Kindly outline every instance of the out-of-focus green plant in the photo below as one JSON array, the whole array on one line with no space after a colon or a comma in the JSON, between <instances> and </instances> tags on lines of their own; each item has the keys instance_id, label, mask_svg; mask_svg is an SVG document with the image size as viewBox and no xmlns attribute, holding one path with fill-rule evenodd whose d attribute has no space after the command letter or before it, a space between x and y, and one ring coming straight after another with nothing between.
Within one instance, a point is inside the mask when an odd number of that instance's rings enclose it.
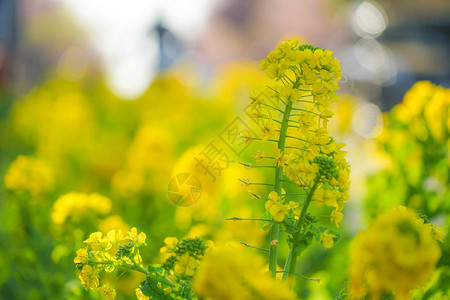
<instances>
[{"instance_id":1,"label":"out-of-focus green plant","mask_svg":"<svg viewBox=\"0 0 450 300\"><path fill-rule=\"evenodd\" d=\"M448 279L450 275L450 247L448 243L448 234L450 227L450 116L450 90L426 81L416 83L405 95L403 102L394 107L392 111L384 115L384 127L381 134L377 139L377 150L373 156L383 165L382 169L368 178L368 192L365 202L365 213L369 218L373 218L395 206L402 205L414 210L427 222L440 223L444 228L439 230L439 235L443 236L443 242L439 243L443 254L432 277L431 281L424 290L413 293L413 297L419 299L434 299L450 294L450 287Z\"/></svg>"},{"instance_id":2,"label":"out-of-focus green plant","mask_svg":"<svg viewBox=\"0 0 450 300\"><path fill-rule=\"evenodd\" d=\"M368 215L373 216L396 205L405 205L425 214L431 218L441 215L447 215L450 211L450 172L450 90L433 84L429 82L423 81L415 84L405 95L403 102L394 107L391 112L384 115L385 126L381 134L378 138L378 154L384 162L385 168L368 178L369 187L366 202L366 211Z\"/></svg>"}]
</instances>

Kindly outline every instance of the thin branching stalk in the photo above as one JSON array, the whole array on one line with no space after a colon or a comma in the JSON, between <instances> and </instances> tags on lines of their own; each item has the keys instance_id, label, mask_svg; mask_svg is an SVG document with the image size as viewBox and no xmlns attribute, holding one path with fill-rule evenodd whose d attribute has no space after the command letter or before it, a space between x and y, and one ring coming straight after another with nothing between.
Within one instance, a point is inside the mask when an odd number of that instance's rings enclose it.
<instances>
[{"instance_id":1,"label":"thin branching stalk","mask_svg":"<svg viewBox=\"0 0 450 300\"><path fill-rule=\"evenodd\" d=\"M300 253L298 253L298 248L300 241L302 237L302 229L305 221L305 217L308 209L313 197L315 191L318 186L319 182L320 181L316 180L307 197L305 202L302 207L301 213L297 224L297 228L295 234L294 232L292 246L289 252L284 271L282 278L285 279L294 275L296 266L297 258Z\"/></svg>"},{"instance_id":2,"label":"thin branching stalk","mask_svg":"<svg viewBox=\"0 0 450 300\"><path fill-rule=\"evenodd\" d=\"M280 225L277 221L271 228L270 233L270 242L271 240L269 251L269 270L272 275L276 278L277 266L278 247L278 243L280 232ZM280 152L284 152L286 139L287 127L292 107L292 102L288 102L285 107L283 118L280 131L280 135L278 143L278 148ZM274 184L275 192L279 195L281 195L282 190L283 166L277 166L276 170Z\"/></svg>"}]
</instances>

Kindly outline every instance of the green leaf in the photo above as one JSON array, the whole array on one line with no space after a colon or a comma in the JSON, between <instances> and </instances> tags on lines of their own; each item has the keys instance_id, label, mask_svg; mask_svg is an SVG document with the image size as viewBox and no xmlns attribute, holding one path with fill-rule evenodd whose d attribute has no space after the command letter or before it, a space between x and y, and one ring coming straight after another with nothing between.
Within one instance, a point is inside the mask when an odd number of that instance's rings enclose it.
<instances>
[{"instance_id":1,"label":"green leaf","mask_svg":"<svg viewBox=\"0 0 450 300\"><path fill-rule=\"evenodd\" d=\"M286 217L283 222L284 223L285 231L289 234L293 234L297 230L296 221L293 217Z\"/></svg>"},{"instance_id":2,"label":"green leaf","mask_svg":"<svg viewBox=\"0 0 450 300\"><path fill-rule=\"evenodd\" d=\"M311 244L314 239L315 235L311 231L307 231L307 232L302 238L299 242L298 246L296 248L296 255L300 254L301 253L305 250L306 250L309 245Z\"/></svg>"},{"instance_id":3,"label":"green leaf","mask_svg":"<svg viewBox=\"0 0 450 300\"><path fill-rule=\"evenodd\" d=\"M165 294L164 290L160 287L158 287L158 285L159 281L154 277L149 276L145 281L141 282L141 286L140 289L144 295L150 298L151 299L170 300L174 299L172 296Z\"/></svg>"},{"instance_id":4,"label":"green leaf","mask_svg":"<svg viewBox=\"0 0 450 300\"><path fill-rule=\"evenodd\" d=\"M439 243L440 247L441 245L442 254L440 259L438 262L436 267L444 267L444 266L448 268L450 265L450 245L443 243Z\"/></svg>"}]
</instances>

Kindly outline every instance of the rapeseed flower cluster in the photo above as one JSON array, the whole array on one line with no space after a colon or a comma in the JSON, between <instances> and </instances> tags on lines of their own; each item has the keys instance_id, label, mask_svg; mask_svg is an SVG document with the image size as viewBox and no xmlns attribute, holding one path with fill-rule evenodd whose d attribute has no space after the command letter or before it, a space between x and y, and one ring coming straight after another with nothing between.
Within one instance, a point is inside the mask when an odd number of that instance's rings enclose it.
<instances>
[{"instance_id":1,"label":"rapeseed flower cluster","mask_svg":"<svg viewBox=\"0 0 450 300\"><path fill-rule=\"evenodd\" d=\"M273 183L253 183L250 178L242 179L242 185L258 199L263 198L252 189L252 185L274 186L269 194L265 205L266 211L265 217L270 217L274 221L264 228L270 228L271 238L269 256L269 269L275 276L279 232L281 224L292 237L287 239L291 249L285 273L293 274L300 244L309 244L312 238L308 237L310 230L328 248L333 245L335 235L330 231L329 235L321 229L315 230L311 222L306 221L308 207L312 201L317 205L331 207L330 221L338 227L343 218L344 203L349 199L350 169L345 157L347 152L342 149L346 144L336 142L328 133L328 121L333 116L332 105L340 98L336 95L339 80L342 74L338 60L333 56L331 51L308 45L299 45L297 38L283 42L262 61L259 66L272 81L265 89L250 94L251 101L247 112L255 126L259 126L259 135L253 134L249 129L241 134L244 142L256 141L273 142L276 146L275 151L269 149L259 150L252 156L256 161L255 165L247 163L243 165L249 168L271 168L275 171ZM300 188L303 193L283 193L284 184L293 184ZM274 151L274 155L265 155L270 151Z\"/></svg>"},{"instance_id":2,"label":"rapeseed flower cluster","mask_svg":"<svg viewBox=\"0 0 450 300\"><path fill-rule=\"evenodd\" d=\"M165 245L160 250L160 252L169 255L165 262L159 266L150 265L148 268L149 272L146 279L136 290L136 296L139 300L156 299L196 299L191 289L191 281L200 263L208 248L212 247L212 241L205 242L199 238L186 238L179 241L174 237L169 237L164 240Z\"/></svg>"},{"instance_id":3,"label":"rapeseed flower cluster","mask_svg":"<svg viewBox=\"0 0 450 300\"><path fill-rule=\"evenodd\" d=\"M166 253L170 255L163 266L166 270L171 271L178 276L193 276L200 261L203 257L207 249L212 246L211 242L205 243L201 238L186 238L179 242L177 238L169 237L164 240L165 246L160 249L160 253Z\"/></svg>"},{"instance_id":4,"label":"rapeseed flower cluster","mask_svg":"<svg viewBox=\"0 0 450 300\"><path fill-rule=\"evenodd\" d=\"M23 155L19 155L11 164L5 176L5 185L7 189L18 192L26 192L34 196L38 196L50 191L54 185L54 175L53 171L47 163L43 160Z\"/></svg>"},{"instance_id":5,"label":"rapeseed flower cluster","mask_svg":"<svg viewBox=\"0 0 450 300\"><path fill-rule=\"evenodd\" d=\"M120 196L128 198L132 198L141 194L145 194L153 191L152 188L166 184L170 178L170 168L174 161L174 142L172 136L165 130L154 125L142 124L138 130L127 151L124 167L116 171L111 180L112 189ZM151 176L157 172L160 176Z\"/></svg>"},{"instance_id":6,"label":"rapeseed flower cluster","mask_svg":"<svg viewBox=\"0 0 450 300\"><path fill-rule=\"evenodd\" d=\"M53 209L51 215L52 220L56 224L63 224L69 217L73 220L79 221L85 216L91 215L93 214L104 215L110 212L112 203L110 199L97 193L88 194L75 192L70 192L72 193L65 194L59 197L53 205Z\"/></svg>"},{"instance_id":7,"label":"rapeseed flower cluster","mask_svg":"<svg viewBox=\"0 0 450 300\"><path fill-rule=\"evenodd\" d=\"M440 86L437 86L427 81L421 81L416 83L404 96L403 102L394 107L392 113L394 118L404 125L409 125L414 136L420 140L426 140L429 136L434 139L443 142L447 141L449 135L450 121L449 116L450 96L450 90Z\"/></svg>"},{"instance_id":8,"label":"rapeseed flower cluster","mask_svg":"<svg viewBox=\"0 0 450 300\"><path fill-rule=\"evenodd\" d=\"M78 250L74 261L79 271L79 279L86 290L91 289L99 291L100 295L107 299L114 299L116 294L114 288L108 284L99 286L100 278L102 272L111 273L119 267L135 270L144 270L142 264L142 259L139 252L139 248L146 245L145 241L147 236L143 233L138 233L134 226L126 235L120 230L112 230L108 232L106 236L99 232L92 233L87 240L84 241L85 247Z\"/></svg>"},{"instance_id":9,"label":"rapeseed flower cluster","mask_svg":"<svg viewBox=\"0 0 450 300\"><path fill-rule=\"evenodd\" d=\"M415 83L404 97L403 102L395 106L392 111L384 115L384 127L382 133L377 139L375 156L381 158L386 162L385 167L368 179L370 193L366 199L366 204L370 212L382 211L397 205L404 205L426 214L431 218L443 214L450 214L450 207L446 204L450 196L450 177L448 171L450 164L449 154L450 150L450 89L435 85L427 81L423 81ZM391 195L395 195L394 200Z\"/></svg>"},{"instance_id":10,"label":"rapeseed flower cluster","mask_svg":"<svg viewBox=\"0 0 450 300\"><path fill-rule=\"evenodd\" d=\"M78 250L74 261L79 272L79 279L86 290L90 289L98 291L103 298L114 299L116 294L115 290L109 283L105 284L106 276L101 280L102 275L120 269L136 271L144 274L146 278L135 291L137 299L143 300L150 299L193 299L194 295L191 289L191 282L197 268L207 249L212 246L212 242L205 242L199 238L187 238L180 241L172 236L164 240L165 245L160 251L170 255L163 264L150 265L145 269L139 249L146 245L146 235L133 227L125 236L121 230L111 230L105 236L100 232L92 233L88 239L84 241L85 247Z\"/></svg>"},{"instance_id":11,"label":"rapeseed flower cluster","mask_svg":"<svg viewBox=\"0 0 450 300\"><path fill-rule=\"evenodd\" d=\"M272 140L277 142L284 137L284 149L277 148L277 153L274 158L278 167L282 167L284 175L302 188L311 189L317 179L321 182L316 188L315 201L318 206L325 204L335 209L331 216L331 220L337 225L342 219L343 204L349 199L348 189L350 185L349 176L349 167L345 159L347 152L342 150L345 144L336 142L333 138L329 137L327 131L328 120L333 114L330 107L338 98L335 93L338 89L337 83L341 76L341 72L338 61L332 56L332 52L308 45L298 45L298 40L294 39L282 43L277 49L273 51L262 61L260 66L266 73L269 78L276 79L277 83L251 95L251 101L248 111L254 121L261 125L261 139L267 141ZM262 150L253 155L257 163L261 163L264 158L268 159ZM246 139L251 140L258 140L249 133L242 136ZM285 122L284 131L283 136L279 136ZM247 187L252 183L247 182ZM279 211L284 210L279 207Z\"/></svg>"},{"instance_id":12,"label":"rapeseed flower cluster","mask_svg":"<svg viewBox=\"0 0 450 300\"><path fill-rule=\"evenodd\" d=\"M414 212L403 206L399 206L378 217L368 229L358 234L352 243L350 251L351 260L349 269L350 285L350 293L359 300L367 294L373 299L380 299L384 294L395 293L397 299L410 299L410 292L413 288L424 286L432 273L441 255L441 250L435 238L441 238L439 228L426 223L416 216Z\"/></svg>"}]
</instances>

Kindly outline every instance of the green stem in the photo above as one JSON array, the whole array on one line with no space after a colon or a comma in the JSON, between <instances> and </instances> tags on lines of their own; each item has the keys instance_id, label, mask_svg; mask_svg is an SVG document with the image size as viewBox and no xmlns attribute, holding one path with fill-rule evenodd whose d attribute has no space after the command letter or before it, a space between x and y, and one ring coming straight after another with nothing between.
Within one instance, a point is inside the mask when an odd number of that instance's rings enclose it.
<instances>
[{"instance_id":1,"label":"green stem","mask_svg":"<svg viewBox=\"0 0 450 300\"><path fill-rule=\"evenodd\" d=\"M277 270L278 242L280 233L280 223L276 222L271 228L270 233L270 238L271 244L269 250L269 272L276 278ZM289 101L285 107L283 118L280 130L280 136L278 142L278 149L283 153L285 149L285 145L287 129L288 122L292 107L292 102ZM283 166L277 166L275 176L275 184L274 189L277 194L281 195L282 188L282 184L281 179L283 179Z\"/></svg>"},{"instance_id":2,"label":"green stem","mask_svg":"<svg viewBox=\"0 0 450 300\"><path fill-rule=\"evenodd\" d=\"M232 218L228 218L224 220L239 221L270 221L268 222L272 221L269 219L253 218L246 218L234 217L230 217Z\"/></svg>"},{"instance_id":3,"label":"green stem","mask_svg":"<svg viewBox=\"0 0 450 300\"><path fill-rule=\"evenodd\" d=\"M314 278L310 277L297 273L294 274L297 276L302 277L309 280L314 281L318 283L319 283L321 279L319 278ZM284 271L279 271L276 273L284 273Z\"/></svg>"},{"instance_id":4,"label":"green stem","mask_svg":"<svg viewBox=\"0 0 450 300\"><path fill-rule=\"evenodd\" d=\"M292 251L289 251L288 256L286 260L285 265L283 271L284 269L282 276L282 280L284 280L288 278L288 271L287 271L289 268L291 262L292 256Z\"/></svg>"},{"instance_id":5,"label":"green stem","mask_svg":"<svg viewBox=\"0 0 450 300\"><path fill-rule=\"evenodd\" d=\"M270 250L268 249L262 248L254 246L251 245L245 242L242 241L239 243L247 247L263 251L267 252Z\"/></svg>"},{"instance_id":6,"label":"green stem","mask_svg":"<svg viewBox=\"0 0 450 300\"><path fill-rule=\"evenodd\" d=\"M302 208L300 216L297 225L297 229L293 236L293 240L291 248L286 263L284 272L282 278L287 279L288 277L292 277L295 273L295 269L297 260L297 258L300 253L298 253L297 248L302 237L301 235L302 229L305 219L306 213L311 202L313 197L314 192L319 184L319 180L316 180L308 195L304 204Z\"/></svg>"},{"instance_id":7,"label":"green stem","mask_svg":"<svg viewBox=\"0 0 450 300\"><path fill-rule=\"evenodd\" d=\"M137 263L136 263L134 259L130 257L130 259L133 264L131 267L131 269L142 273L146 275L148 275L148 270L142 267Z\"/></svg>"}]
</instances>

